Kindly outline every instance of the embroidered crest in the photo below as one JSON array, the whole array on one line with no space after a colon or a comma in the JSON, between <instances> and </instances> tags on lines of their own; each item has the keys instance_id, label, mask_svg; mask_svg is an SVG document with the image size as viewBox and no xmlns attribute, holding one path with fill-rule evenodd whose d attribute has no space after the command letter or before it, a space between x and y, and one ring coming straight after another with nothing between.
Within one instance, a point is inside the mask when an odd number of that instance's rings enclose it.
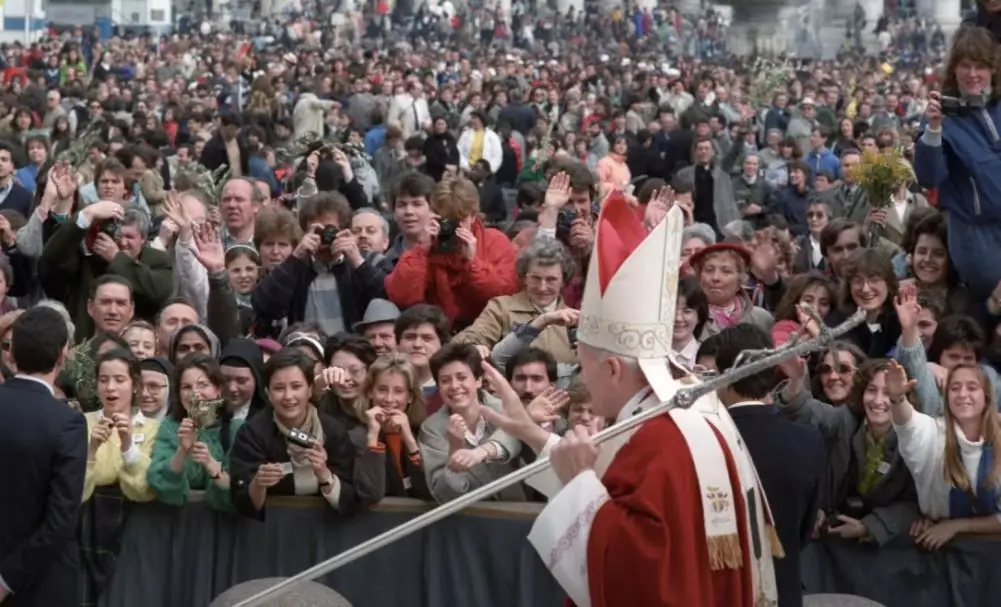
<instances>
[{"instance_id":1,"label":"embroidered crest","mask_svg":"<svg viewBox=\"0 0 1001 607\"><path fill-rule=\"evenodd\" d=\"M727 511L730 507L730 498L729 494L718 487L707 487L707 500L711 503L713 511L718 514Z\"/></svg>"}]
</instances>

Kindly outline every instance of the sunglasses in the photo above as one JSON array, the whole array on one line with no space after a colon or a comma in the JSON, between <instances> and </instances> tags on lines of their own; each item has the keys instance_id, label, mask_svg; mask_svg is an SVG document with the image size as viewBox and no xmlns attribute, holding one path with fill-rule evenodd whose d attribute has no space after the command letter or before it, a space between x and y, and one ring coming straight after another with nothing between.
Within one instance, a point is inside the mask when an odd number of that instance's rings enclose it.
<instances>
[{"instance_id":1,"label":"sunglasses","mask_svg":"<svg viewBox=\"0 0 1001 607\"><path fill-rule=\"evenodd\" d=\"M854 368L851 364L842 363L837 366L836 372L840 375L847 375L854 372ZM823 364L818 367L818 374L822 376L829 375L835 372L835 368L827 364Z\"/></svg>"}]
</instances>

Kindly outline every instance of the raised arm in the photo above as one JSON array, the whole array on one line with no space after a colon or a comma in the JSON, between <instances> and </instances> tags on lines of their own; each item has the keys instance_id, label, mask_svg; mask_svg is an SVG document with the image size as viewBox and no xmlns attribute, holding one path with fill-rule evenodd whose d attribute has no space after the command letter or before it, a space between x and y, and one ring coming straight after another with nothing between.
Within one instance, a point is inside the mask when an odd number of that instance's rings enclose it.
<instances>
[{"instance_id":1,"label":"raised arm","mask_svg":"<svg viewBox=\"0 0 1001 607\"><path fill-rule=\"evenodd\" d=\"M918 331L918 319L921 309L917 301L916 288L904 286L894 300L897 316L901 326L901 333L895 357L906 373L914 382L914 390L922 412L932 415L939 415L943 409L943 399L933 374L928 368L926 353Z\"/></svg>"}]
</instances>

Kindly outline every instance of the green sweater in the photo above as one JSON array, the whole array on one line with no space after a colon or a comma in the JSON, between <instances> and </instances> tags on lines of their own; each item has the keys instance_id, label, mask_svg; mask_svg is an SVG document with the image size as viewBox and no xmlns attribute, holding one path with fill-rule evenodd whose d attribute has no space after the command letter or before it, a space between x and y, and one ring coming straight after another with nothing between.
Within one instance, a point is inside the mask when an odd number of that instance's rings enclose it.
<instances>
[{"instance_id":1,"label":"green sweater","mask_svg":"<svg viewBox=\"0 0 1001 607\"><path fill-rule=\"evenodd\" d=\"M205 500L214 509L227 512L235 512L232 506L229 490L221 489L212 481L204 467L188 458L185 462L181 473L176 473L170 469L170 462L179 447L178 431L180 424L172 418L166 417L161 421L152 453L151 462L147 476L147 481L159 501L171 505L179 506L187 504L190 490L205 491ZM198 430L198 441L206 443L213 457L222 464L224 470L229 470L229 451L224 452L221 441L219 427ZM236 434L243 421L232 420L229 427L229 447L234 444Z\"/></svg>"}]
</instances>

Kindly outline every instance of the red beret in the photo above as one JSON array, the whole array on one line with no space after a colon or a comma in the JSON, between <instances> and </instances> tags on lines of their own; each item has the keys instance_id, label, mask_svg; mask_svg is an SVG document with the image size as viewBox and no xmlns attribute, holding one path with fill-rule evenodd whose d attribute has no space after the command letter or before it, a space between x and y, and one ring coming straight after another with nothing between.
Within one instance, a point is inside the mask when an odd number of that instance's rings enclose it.
<instances>
[{"instance_id":1,"label":"red beret","mask_svg":"<svg viewBox=\"0 0 1001 607\"><path fill-rule=\"evenodd\" d=\"M698 251L689 258L689 264L694 268L698 267L706 256L715 253L727 251L732 252L738 255L743 259L745 266L750 266L751 262L751 251L742 245L735 243L724 242L714 244Z\"/></svg>"}]
</instances>

